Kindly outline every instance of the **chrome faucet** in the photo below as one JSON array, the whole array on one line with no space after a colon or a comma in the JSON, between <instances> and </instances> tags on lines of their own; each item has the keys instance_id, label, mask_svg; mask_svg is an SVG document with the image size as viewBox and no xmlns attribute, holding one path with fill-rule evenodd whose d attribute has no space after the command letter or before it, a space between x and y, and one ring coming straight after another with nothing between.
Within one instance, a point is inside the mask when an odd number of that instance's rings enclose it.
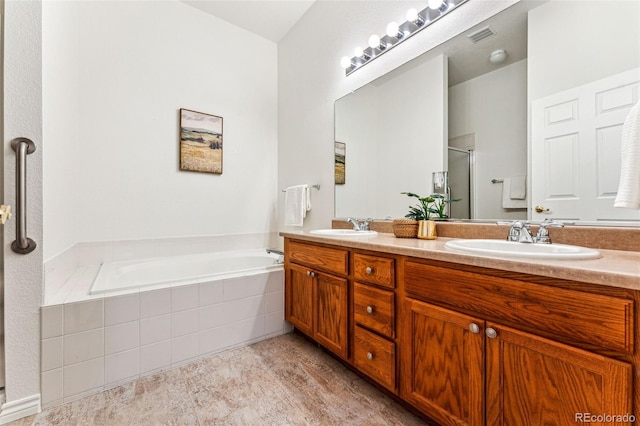
<instances>
[{"instance_id":1,"label":"chrome faucet","mask_svg":"<svg viewBox=\"0 0 640 426\"><path fill-rule=\"evenodd\" d=\"M531 233L529 223L524 221L516 221L512 223L512 224L508 234L507 241L512 241L524 243L533 243L535 242L534 238Z\"/></svg>"},{"instance_id":2,"label":"chrome faucet","mask_svg":"<svg viewBox=\"0 0 640 426\"><path fill-rule=\"evenodd\" d=\"M507 239L507 241L526 243L530 243L551 244L551 239L548 232L548 227L564 227L562 223L555 222L551 219L546 219L541 223L540 223L538 231L535 237L531 234L530 225L527 221L515 221L511 223L507 222L499 222L497 223L503 225L506 224L511 225Z\"/></svg>"},{"instance_id":3,"label":"chrome faucet","mask_svg":"<svg viewBox=\"0 0 640 426\"><path fill-rule=\"evenodd\" d=\"M551 219L547 218L541 223L540 223L538 231L535 240L536 243L545 244L551 244L551 239L548 232L548 227L564 227L564 224L555 222Z\"/></svg>"},{"instance_id":4,"label":"chrome faucet","mask_svg":"<svg viewBox=\"0 0 640 426\"><path fill-rule=\"evenodd\" d=\"M369 218L365 220L363 220L355 219L350 217L346 219L346 222L351 223L353 226L353 230L358 231L368 231L369 229L369 224L371 219Z\"/></svg>"}]
</instances>

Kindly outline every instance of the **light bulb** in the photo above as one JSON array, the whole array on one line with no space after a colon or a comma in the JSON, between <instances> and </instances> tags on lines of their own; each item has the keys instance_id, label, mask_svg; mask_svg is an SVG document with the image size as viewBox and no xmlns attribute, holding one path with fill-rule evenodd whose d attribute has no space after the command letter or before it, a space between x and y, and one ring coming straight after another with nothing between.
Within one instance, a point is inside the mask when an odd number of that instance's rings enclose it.
<instances>
[{"instance_id":1,"label":"light bulb","mask_svg":"<svg viewBox=\"0 0 640 426\"><path fill-rule=\"evenodd\" d=\"M374 34L375 35L371 35L368 40L368 45L373 49L380 47L380 38L378 35Z\"/></svg>"},{"instance_id":2,"label":"light bulb","mask_svg":"<svg viewBox=\"0 0 640 426\"><path fill-rule=\"evenodd\" d=\"M395 22L393 21L388 24L386 28L386 32L387 36L392 37L397 37L399 33L399 25Z\"/></svg>"},{"instance_id":3,"label":"light bulb","mask_svg":"<svg viewBox=\"0 0 640 426\"><path fill-rule=\"evenodd\" d=\"M406 20L410 22L416 22L418 19L418 13L416 9L414 8L412 8L408 10L406 16Z\"/></svg>"},{"instance_id":4,"label":"light bulb","mask_svg":"<svg viewBox=\"0 0 640 426\"><path fill-rule=\"evenodd\" d=\"M359 46L354 49L354 56L361 58L364 56L364 50Z\"/></svg>"},{"instance_id":5,"label":"light bulb","mask_svg":"<svg viewBox=\"0 0 640 426\"><path fill-rule=\"evenodd\" d=\"M352 62L350 58L346 56L344 56L343 58L342 56L340 63L343 68L348 68L352 66Z\"/></svg>"},{"instance_id":6,"label":"light bulb","mask_svg":"<svg viewBox=\"0 0 640 426\"><path fill-rule=\"evenodd\" d=\"M436 10L440 8L443 4L443 0L428 0L428 7L431 9Z\"/></svg>"}]
</instances>

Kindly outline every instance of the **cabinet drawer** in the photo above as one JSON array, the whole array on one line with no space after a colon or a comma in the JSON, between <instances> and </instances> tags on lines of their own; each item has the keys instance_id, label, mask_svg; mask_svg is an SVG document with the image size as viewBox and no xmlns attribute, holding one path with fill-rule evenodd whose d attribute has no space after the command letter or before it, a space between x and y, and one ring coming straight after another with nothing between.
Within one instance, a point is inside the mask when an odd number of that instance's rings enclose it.
<instances>
[{"instance_id":1,"label":"cabinet drawer","mask_svg":"<svg viewBox=\"0 0 640 426\"><path fill-rule=\"evenodd\" d=\"M354 254L354 277L356 280L375 284L391 288L394 288L395 284L394 279L394 260L380 257L358 254Z\"/></svg>"},{"instance_id":2,"label":"cabinet drawer","mask_svg":"<svg viewBox=\"0 0 640 426\"><path fill-rule=\"evenodd\" d=\"M354 283L354 317L356 323L393 339L395 329L394 296L393 292L379 289L366 285L358 283Z\"/></svg>"},{"instance_id":3,"label":"cabinet drawer","mask_svg":"<svg viewBox=\"0 0 640 426\"><path fill-rule=\"evenodd\" d=\"M626 299L561 288L434 266L408 261L404 273L407 293L419 299L438 302L476 312L490 317L502 319L527 327L542 330L545 334L621 352L633 353L634 343L634 301Z\"/></svg>"},{"instance_id":4,"label":"cabinet drawer","mask_svg":"<svg viewBox=\"0 0 640 426\"><path fill-rule=\"evenodd\" d=\"M289 260L312 268L316 268L344 275L348 275L348 251L340 249L323 247L291 241L288 245L288 251L286 254Z\"/></svg>"},{"instance_id":5,"label":"cabinet drawer","mask_svg":"<svg viewBox=\"0 0 640 426\"><path fill-rule=\"evenodd\" d=\"M354 336L354 365L360 370L390 390L395 390L395 344L360 327L356 326Z\"/></svg>"}]
</instances>

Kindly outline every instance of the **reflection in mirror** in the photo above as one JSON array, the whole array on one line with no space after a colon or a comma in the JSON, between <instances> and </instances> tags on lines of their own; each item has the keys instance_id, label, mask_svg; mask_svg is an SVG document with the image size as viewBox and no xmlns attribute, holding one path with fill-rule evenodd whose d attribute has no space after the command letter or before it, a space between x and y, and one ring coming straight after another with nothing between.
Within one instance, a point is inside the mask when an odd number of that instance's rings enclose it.
<instances>
[{"instance_id":1,"label":"reflection in mirror","mask_svg":"<svg viewBox=\"0 0 640 426\"><path fill-rule=\"evenodd\" d=\"M346 144L346 183L335 187L335 217L404 217L410 203L401 193L407 191L425 195L433 192L432 172L449 170L450 197L463 199L451 205L450 217L493 220L534 219L552 218L592 222L640 221L640 214L636 211L611 208L617 187L620 165L620 132L622 121L640 94L640 2L618 1L564 2L525 1L517 3L504 11L339 100L335 104L335 139ZM571 102L586 85L599 104L586 105ZM598 106L613 117L598 125L598 117L584 115L578 118L576 111L597 110ZM489 59L492 52L505 50L504 62L494 63ZM583 130L586 121L595 123L586 135ZM532 208L541 205L541 214ZM567 128L572 120L580 122Z\"/></svg>"}]
</instances>

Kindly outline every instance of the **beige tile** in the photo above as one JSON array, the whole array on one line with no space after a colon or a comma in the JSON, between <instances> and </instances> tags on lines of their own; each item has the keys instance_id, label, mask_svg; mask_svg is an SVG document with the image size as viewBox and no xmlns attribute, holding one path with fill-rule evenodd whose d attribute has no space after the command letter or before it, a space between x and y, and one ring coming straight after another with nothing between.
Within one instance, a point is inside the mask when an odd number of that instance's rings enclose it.
<instances>
[{"instance_id":1,"label":"beige tile","mask_svg":"<svg viewBox=\"0 0 640 426\"><path fill-rule=\"evenodd\" d=\"M103 327L104 323L104 304L102 299L83 302L78 302L64 305L64 334L76 333Z\"/></svg>"},{"instance_id":2,"label":"beige tile","mask_svg":"<svg viewBox=\"0 0 640 426\"><path fill-rule=\"evenodd\" d=\"M140 316L140 302L139 293L120 296L105 298L105 326L108 326L138 320Z\"/></svg>"},{"instance_id":3,"label":"beige tile","mask_svg":"<svg viewBox=\"0 0 640 426\"><path fill-rule=\"evenodd\" d=\"M130 321L132 322L105 327L104 341L105 353L107 355L137 348L140 344L140 321Z\"/></svg>"},{"instance_id":4,"label":"beige tile","mask_svg":"<svg viewBox=\"0 0 640 426\"><path fill-rule=\"evenodd\" d=\"M56 305L54 306L41 307L41 338L46 339L63 335L63 305Z\"/></svg>"},{"instance_id":5,"label":"beige tile","mask_svg":"<svg viewBox=\"0 0 640 426\"><path fill-rule=\"evenodd\" d=\"M104 328L79 333L69 334L64 336L63 358L65 366L104 356Z\"/></svg>"},{"instance_id":6,"label":"beige tile","mask_svg":"<svg viewBox=\"0 0 640 426\"><path fill-rule=\"evenodd\" d=\"M42 340L41 345L41 372L63 367L63 337L58 337L50 339Z\"/></svg>"}]
</instances>

